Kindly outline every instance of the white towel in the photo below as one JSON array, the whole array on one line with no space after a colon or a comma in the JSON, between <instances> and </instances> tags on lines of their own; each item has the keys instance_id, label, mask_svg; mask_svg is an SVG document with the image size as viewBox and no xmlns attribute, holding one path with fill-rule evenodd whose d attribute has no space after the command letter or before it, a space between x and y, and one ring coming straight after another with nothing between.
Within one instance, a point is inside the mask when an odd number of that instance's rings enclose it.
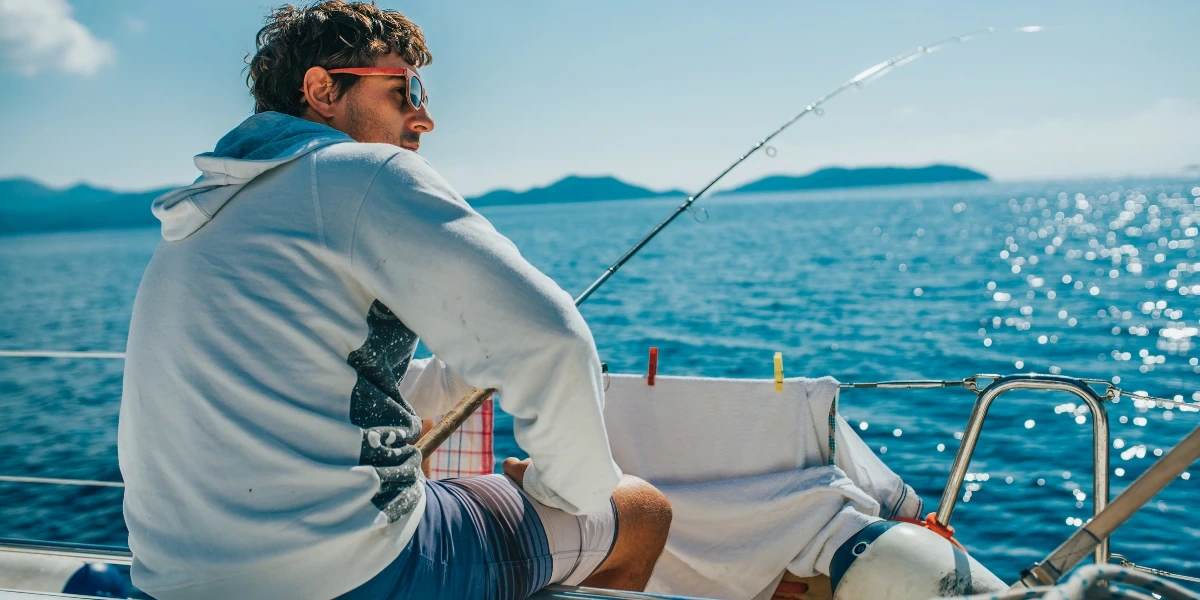
<instances>
[{"instance_id":1,"label":"white towel","mask_svg":"<svg viewBox=\"0 0 1200 600\"><path fill-rule=\"evenodd\" d=\"M800 577L828 574L831 555L847 538L882 516L919 517L922 500L876 457L840 416L836 416L837 380L785 378L783 392L775 392L773 380L746 380L660 376L648 387L645 376L613 375L606 396L605 418L614 457L623 470L653 483L672 501L674 519L666 550L657 565L647 591L735 599L750 599L772 585L785 568Z\"/></svg>"}]
</instances>

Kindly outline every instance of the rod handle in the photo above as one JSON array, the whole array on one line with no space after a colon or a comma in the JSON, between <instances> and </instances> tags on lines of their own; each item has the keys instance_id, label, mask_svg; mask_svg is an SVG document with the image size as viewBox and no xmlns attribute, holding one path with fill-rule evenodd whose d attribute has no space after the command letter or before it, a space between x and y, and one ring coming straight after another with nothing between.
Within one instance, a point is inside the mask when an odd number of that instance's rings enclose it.
<instances>
[{"instance_id":1,"label":"rod handle","mask_svg":"<svg viewBox=\"0 0 1200 600\"><path fill-rule=\"evenodd\" d=\"M494 387L486 389L475 389L460 401L439 421L427 432L418 439L415 445L424 457L428 457L449 438L449 436L463 424L469 416L497 391Z\"/></svg>"}]
</instances>

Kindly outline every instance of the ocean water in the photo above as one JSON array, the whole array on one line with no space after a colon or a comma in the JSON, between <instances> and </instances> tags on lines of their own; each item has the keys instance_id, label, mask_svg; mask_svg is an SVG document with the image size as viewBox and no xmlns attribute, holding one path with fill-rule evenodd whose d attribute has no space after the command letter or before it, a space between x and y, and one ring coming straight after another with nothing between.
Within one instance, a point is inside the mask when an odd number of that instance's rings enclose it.
<instances>
[{"instance_id":1,"label":"ocean water","mask_svg":"<svg viewBox=\"0 0 1200 600\"><path fill-rule=\"evenodd\" d=\"M1200 260L1196 246L1200 215L1200 179L927 186L717 198L702 201L708 222L683 215L582 307L604 359L615 372L644 372L648 346L660 347L660 374L771 378L773 352L783 352L787 376L833 375L845 382L916 378L959 379L977 373L1052 372L1116 381L1122 389L1200 402ZM990 413L953 519L960 540L985 564L1006 580L1059 545L1091 511L1091 417L1072 396L1026 392L1003 396ZM135 288L158 241L157 230L142 229L0 236L0 349L123 350ZM0 474L117 480L116 432L122 365L120 360L0 359ZM578 293L678 202L676 200L493 208L483 211L534 263L572 293ZM848 390L839 407L873 449L923 495L930 510L936 505L975 396L962 389L907 391ZM124 545L119 489L0 484L0 536ZM1193 465L1113 537L1113 549L1138 562L1200 577L1200 465ZM1146 406L1126 398L1110 405L1113 495L1200 422L1200 413ZM498 418L497 454L521 455L511 436L511 419Z\"/></svg>"}]
</instances>

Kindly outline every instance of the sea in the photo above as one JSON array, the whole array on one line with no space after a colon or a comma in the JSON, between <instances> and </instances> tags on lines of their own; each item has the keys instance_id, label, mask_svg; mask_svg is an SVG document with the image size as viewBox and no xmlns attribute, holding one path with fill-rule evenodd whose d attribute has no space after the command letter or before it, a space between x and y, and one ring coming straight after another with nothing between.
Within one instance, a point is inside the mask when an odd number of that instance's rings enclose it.
<instances>
[{"instance_id":1,"label":"sea","mask_svg":"<svg viewBox=\"0 0 1200 600\"><path fill-rule=\"evenodd\" d=\"M1200 403L1200 249L1200 176L1121 180L953 184L707 197L662 232L580 308L612 372L645 373L649 347L659 348L661 374L770 379L775 352L783 353L785 376L833 376L844 383L915 379L961 380L975 374L1054 373L1114 382L1126 394L1106 406L1111 426L1109 473L1114 496L1200 422L1197 410L1137 400L1136 393ZM1092 514L1092 416L1076 397L1059 392L1013 392L992 406L952 520L958 538L979 560L1007 581L1053 550ZM0 236L0 350L123 351L138 282L160 238L156 229L148 228ZM119 480L116 442L122 360L0 358L0 475ZM486 208L483 212L531 261L574 296L680 203L678 199ZM845 389L838 405L858 434L935 508L976 395L960 387L921 390ZM0 537L125 545L120 489L0 483ZM1111 538L1113 550L1140 564L1200 577L1200 463L1170 484ZM497 456L523 456L512 437L510 417L498 416ZM755 420L754 406L745 406L744 419Z\"/></svg>"}]
</instances>

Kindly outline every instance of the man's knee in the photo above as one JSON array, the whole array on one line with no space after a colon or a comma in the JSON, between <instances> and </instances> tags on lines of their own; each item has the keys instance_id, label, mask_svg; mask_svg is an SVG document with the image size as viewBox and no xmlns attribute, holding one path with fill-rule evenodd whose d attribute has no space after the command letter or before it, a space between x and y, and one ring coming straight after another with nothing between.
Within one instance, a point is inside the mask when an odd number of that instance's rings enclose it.
<instances>
[{"instance_id":1,"label":"man's knee","mask_svg":"<svg viewBox=\"0 0 1200 600\"><path fill-rule=\"evenodd\" d=\"M634 546L649 551L654 550L655 558L665 545L672 518L672 511L669 501L663 493L647 482L634 476L625 475L612 496L617 507L619 522L619 537L625 537L628 533Z\"/></svg>"},{"instance_id":2,"label":"man's knee","mask_svg":"<svg viewBox=\"0 0 1200 600\"><path fill-rule=\"evenodd\" d=\"M583 584L587 586L639 591L644 590L652 574L654 567L666 544L672 517L671 505L665 495L650 484L636 477L625 475L612 496L617 512L618 530L613 550L604 562Z\"/></svg>"}]
</instances>

